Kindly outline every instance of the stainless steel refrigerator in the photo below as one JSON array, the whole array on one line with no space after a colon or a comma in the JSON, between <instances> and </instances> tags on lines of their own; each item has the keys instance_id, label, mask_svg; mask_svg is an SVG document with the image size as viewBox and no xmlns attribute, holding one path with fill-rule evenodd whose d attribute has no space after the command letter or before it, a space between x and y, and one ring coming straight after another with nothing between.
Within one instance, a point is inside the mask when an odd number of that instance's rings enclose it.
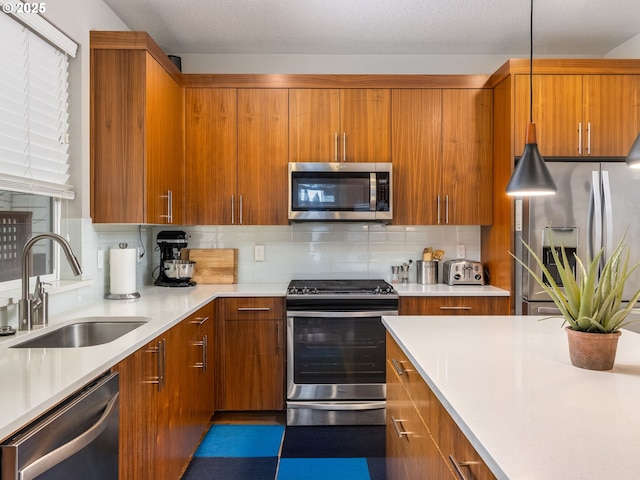
<instances>
[{"instance_id":1,"label":"stainless steel refrigerator","mask_svg":"<svg viewBox=\"0 0 640 480\"><path fill-rule=\"evenodd\" d=\"M516 254L540 275L540 269L522 246L520 237L544 260L553 275L554 267L551 252L551 243L558 249L562 244L570 254L574 250L583 263L604 247L606 256L612 251L625 233L631 256L630 265L640 260L640 169L629 168L623 160L597 161L546 161L558 187L557 195L516 199ZM549 297L521 266L516 267L516 298L521 298L521 302L516 302L516 313L535 315L552 315L559 312ZM629 299L640 287L640 271L636 270L625 288L625 298Z\"/></svg>"}]
</instances>

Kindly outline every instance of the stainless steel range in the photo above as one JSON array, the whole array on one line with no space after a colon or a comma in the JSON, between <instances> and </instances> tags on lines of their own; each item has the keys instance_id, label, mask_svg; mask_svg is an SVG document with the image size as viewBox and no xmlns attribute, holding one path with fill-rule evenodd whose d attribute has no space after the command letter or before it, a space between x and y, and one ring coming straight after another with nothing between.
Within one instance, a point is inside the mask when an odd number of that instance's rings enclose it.
<instances>
[{"instance_id":1,"label":"stainless steel range","mask_svg":"<svg viewBox=\"0 0 640 480\"><path fill-rule=\"evenodd\" d=\"M386 400L385 369L385 329L381 321L382 315L398 315L398 294L385 280L294 280L289 285L286 299L287 313L287 425L319 425L384 424Z\"/></svg>"}]
</instances>

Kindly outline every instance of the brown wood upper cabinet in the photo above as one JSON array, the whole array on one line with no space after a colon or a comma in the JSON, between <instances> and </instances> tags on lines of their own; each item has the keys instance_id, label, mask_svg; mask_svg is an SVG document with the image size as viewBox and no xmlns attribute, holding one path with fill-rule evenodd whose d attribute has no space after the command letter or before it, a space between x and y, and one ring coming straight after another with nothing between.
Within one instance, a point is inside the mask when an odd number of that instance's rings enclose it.
<instances>
[{"instance_id":1,"label":"brown wood upper cabinet","mask_svg":"<svg viewBox=\"0 0 640 480\"><path fill-rule=\"evenodd\" d=\"M91 49L91 137L92 141L91 170L91 213L94 223L132 223L181 224L183 204L182 88L176 80L154 56L144 49Z\"/></svg>"},{"instance_id":2,"label":"brown wood upper cabinet","mask_svg":"<svg viewBox=\"0 0 640 480\"><path fill-rule=\"evenodd\" d=\"M488 89L394 89L392 95L392 159L394 166L394 223L402 225L487 225L492 223L492 194L493 190L492 149L493 144L492 113L492 91Z\"/></svg>"},{"instance_id":3,"label":"brown wood upper cabinet","mask_svg":"<svg viewBox=\"0 0 640 480\"><path fill-rule=\"evenodd\" d=\"M315 89L289 89L289 152L291 161L300 162L386 162L390 161L390 119L391 97L389 89Z\"/></svg>"},{"instance_id":4,"label":"brown wood upper cabinet","mask_svg":"<svg viewBox=\"0 0 640 480\"><path fill-rule=\"evenodd\" d=\"M288 94L286 89L185 88L185 138L187 198L186 223L197 224L244 225L284 225L288 224L286 186L288 155Z\"/></svg>"},{"instance_id":5,"label":"brown wood upper cabinet","mask_svg":"<svg viewBox=\"0 0 640 480\"><path fill-rule=\"evenodd\" d=\"M640 75L533 75L533 118L537 125L537 137L540 153L544 156L626 156L640 128ZM524 147L525 126L529 119L529 75L515 75L515 147L516 155L520 155Z\"/></svg>"}]
</instances>

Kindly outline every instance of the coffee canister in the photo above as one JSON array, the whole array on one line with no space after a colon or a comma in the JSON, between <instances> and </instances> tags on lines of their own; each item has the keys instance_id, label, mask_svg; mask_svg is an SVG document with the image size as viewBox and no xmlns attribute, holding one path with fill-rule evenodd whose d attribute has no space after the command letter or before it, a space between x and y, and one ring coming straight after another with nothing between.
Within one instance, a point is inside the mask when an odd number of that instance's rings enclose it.
<instances>
[{"instance_id":1,"label":"coffee canister","mask_svg":"<svg viewBox=\"0 0 640 480\"><path fill-rule=\"evenodd\" d=\"M427 285L436 284L438 281L438 261L426 261L418 260L417 263L417 283L420 284Z\"/></svg>"}]
</instances>

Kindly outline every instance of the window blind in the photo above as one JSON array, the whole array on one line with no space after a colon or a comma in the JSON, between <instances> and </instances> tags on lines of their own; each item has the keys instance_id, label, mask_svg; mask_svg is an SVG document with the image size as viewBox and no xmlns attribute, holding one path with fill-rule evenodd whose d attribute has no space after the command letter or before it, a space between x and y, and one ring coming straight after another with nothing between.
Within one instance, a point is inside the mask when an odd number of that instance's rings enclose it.
<instances>
[{"instance_id":1,"label":"window blind","mask_svg":"<svg viewBox=\"0 0 640 480\"><path fill-rule=\"evenodd\" d=\"M41 38L24 25L6 14L0 14L0 55L3 65L0 83L0 189L69 199L74 197L73 188L67 184L69 177L68 110L68 61L67 54Z\"/></svg>"}]
</instances>

